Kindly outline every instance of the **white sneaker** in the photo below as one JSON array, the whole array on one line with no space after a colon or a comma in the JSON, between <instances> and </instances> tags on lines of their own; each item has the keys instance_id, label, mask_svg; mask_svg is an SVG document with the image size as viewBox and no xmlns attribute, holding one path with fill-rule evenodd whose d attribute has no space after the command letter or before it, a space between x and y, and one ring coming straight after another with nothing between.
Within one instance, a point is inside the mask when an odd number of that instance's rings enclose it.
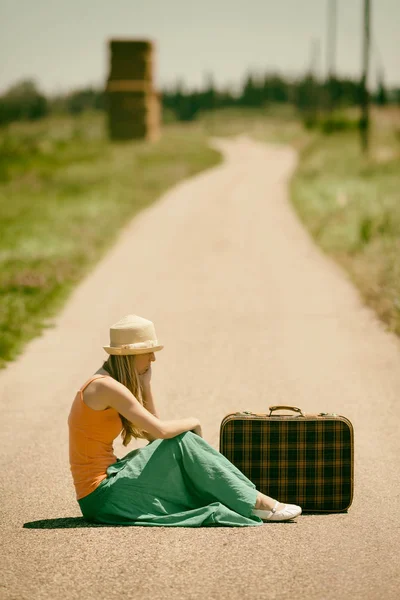
<instances>
[{"instance_id":1,"label":"white sneaker","mask_svg":"<svg viewBox=\"0 0 400 600\"><path fill-rule=\"evenodd\" d=\"M292 519L298 516L302 513L301 507L296 505L290 504L285 504L283 509L278 511L276 507L278 506L279 502L277 500L274 506L271 510L253 509L252 513L257 516L266 521L282 521Z\"/></svg>"}]
</instances>

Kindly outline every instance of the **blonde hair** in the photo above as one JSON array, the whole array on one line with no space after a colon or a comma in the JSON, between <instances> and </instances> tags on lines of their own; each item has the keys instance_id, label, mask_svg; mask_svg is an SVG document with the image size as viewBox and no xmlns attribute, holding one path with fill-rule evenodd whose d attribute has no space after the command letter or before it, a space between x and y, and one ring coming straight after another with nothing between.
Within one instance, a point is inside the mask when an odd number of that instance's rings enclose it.
<instances>
[{"instance_id":1,"label":"blonde hair","mask_svg":"<svg viewBox=\"0 0 400 600\"><path fill-rule=\"evenodd\" d=\"M108 372L112 377L127 387L141 404L145 406L139 375L134 363L134 355L110 355L108 359L103 363L102 368ZM123 427L121 434L123 445L126 446L129 444L133 437L146 439L143 430L136 427L127 419L119 413Z\"/></svg>"}]
</instances>

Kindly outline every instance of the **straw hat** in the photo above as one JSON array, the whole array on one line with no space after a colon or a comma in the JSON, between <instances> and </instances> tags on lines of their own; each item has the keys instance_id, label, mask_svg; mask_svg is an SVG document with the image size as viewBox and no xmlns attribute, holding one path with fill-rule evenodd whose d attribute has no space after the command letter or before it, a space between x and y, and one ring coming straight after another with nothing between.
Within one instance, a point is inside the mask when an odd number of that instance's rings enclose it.
<instances>
[{"instance_id":1,"label":"straw hat","mask_svg":"<svg viewBox=\"0 0 400 600\"><path fill-rule=\"evenodd\" d=\"M110 327L110 346L103 346L104 350L109 354L118 355L142 354L161 350L164 346L160 344L157 339L154 326L152 321L142 318L136 315L131 314L124 317L119 321Z\"/></svg>"}]
</instances>

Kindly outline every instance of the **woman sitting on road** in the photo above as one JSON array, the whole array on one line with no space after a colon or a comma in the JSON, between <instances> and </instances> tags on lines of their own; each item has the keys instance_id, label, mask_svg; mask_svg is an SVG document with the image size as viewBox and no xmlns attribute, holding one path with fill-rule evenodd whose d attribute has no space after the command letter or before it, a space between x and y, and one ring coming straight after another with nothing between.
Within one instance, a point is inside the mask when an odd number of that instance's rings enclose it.
<instances>
[{"instance_id":1,"label":"woman sitting on road","mask_svg":"<svg viewBox=\"0 0 400 600\"><path fill-rule=\"evenodd\" d=\"M199 419L162 420L156 415L151 390L151 362L155 361L155 352L163 348L157 340L153 323L135 315L128 315L110 328L110 346L103 347L109 355L108 359L77 393L68 418L70 463L77 499L84 517L91 522L119 525L200 527L205 526L260 526L265 521L284 521L302 514L299 506L281 503L259 492L251 481L224 456L203 439ZM133 450L120 460L114 455L113 440L121 433L125 447L133 437L148 439L150 443L144 447Z\"/></svg>"}]
</instances>

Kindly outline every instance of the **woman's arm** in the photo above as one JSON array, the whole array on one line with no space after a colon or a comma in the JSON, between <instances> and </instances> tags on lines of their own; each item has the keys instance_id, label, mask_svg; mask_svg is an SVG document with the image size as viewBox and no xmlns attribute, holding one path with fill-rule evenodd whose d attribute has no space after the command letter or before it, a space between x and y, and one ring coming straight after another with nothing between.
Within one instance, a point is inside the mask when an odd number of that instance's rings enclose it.
<instances>
[{"instance_id":1,"label":"woman's arm","mask_svg":"<svg viewBox=\"0 0 400 600\"><path fill-rule=\"evenodd\" d=\"M158 412L156 411L153 397L151 389L150 382L143 387L143 397L144 405L152 414L158 418L160 418Z\"/></svg>"},{"instance_id":2,"label":"woman's arm","mask_svg":"<svg viewBox=\"0 0 400 600\"><path fill-rule=\"evenodd\" d=\"M149 433L152 439L166 439L174 437L183 432L191 430L199 426L199 419L192 417L183 419L163 421L154 415L143 406L139 402L128 389L127 387L110 378L105 378L99 381L96 393L101 403L102 397L104 405L112 407L141 430Z\"/></svg>"},{"instance_id":3,"label":"woman's arm","mask_svg":"<svg viewBox=\"0 0 400 600\"><path fill-rule=\"evenodd\" d=\"M140 377L142 385L142 394L145 408L155 416L155 417L160 418L155 406L150 383L151 375L151 364L149 368L144 375ZM159 438L153 436L148 432L144 430L144 434L149 443Z\"/></svg>"},{"instance_id":4,"label":"woman's arm","mask_svg":"<svg viewBox=\"0 0 400 600\"><path fill-rule=\"evenodd\" d=\"M151 390L150 384L143 389L143 399L145 408L155 416L155 417L160 418L158 413L155 408L154 401ZM151 442L158 439L145 430L143 433L148 441Z\"/></svg>"}]
</instances>

